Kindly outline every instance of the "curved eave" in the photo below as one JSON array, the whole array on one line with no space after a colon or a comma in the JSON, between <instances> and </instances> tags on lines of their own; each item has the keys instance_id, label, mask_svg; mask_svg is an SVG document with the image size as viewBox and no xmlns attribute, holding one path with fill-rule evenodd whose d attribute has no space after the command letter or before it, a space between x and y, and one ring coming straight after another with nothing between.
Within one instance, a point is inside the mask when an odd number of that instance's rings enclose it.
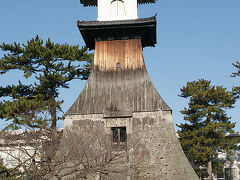
<instances>
[{"instance_id":1,"label":"curved eave","mask_svg":"<svg viewBox=\"0 0 240 180\"><path fill-rule=\"evenodd\" d=\"M109 21L78 21L78 27L88 48L91 50L94 49L95 41L107 40L128 39L141 39L142 41L143 48L146 47L154 47L157 42L156 41L156 16L155 16L148 18L144 18L132 20Z\"/></svg>"},{"instance_id":2,"label":"curved eave","mask_svg":"<svg viewBox=\"0 0 240 180\"><path fill-rule=\"evenodd\" d=\"M83 4L84 7L91 6L97 6L97 0L80 0L80 3ZM154 3L157 1L155 0L138 0L138 4L147 4Z\"/></svg>"}]
</instances>

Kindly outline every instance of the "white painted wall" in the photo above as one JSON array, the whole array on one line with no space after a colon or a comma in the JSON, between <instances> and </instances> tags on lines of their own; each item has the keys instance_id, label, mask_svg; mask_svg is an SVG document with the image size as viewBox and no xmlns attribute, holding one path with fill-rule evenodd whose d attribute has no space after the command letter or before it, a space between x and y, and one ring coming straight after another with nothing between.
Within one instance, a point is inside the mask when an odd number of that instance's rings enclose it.
<instances>
[{"instance_id":1,"label":"white painted wall","mask_svg":"<svg viewBox=\"0 0 240 180\"><path fill-rule=\"evenodd\" d=\"M138 18L137 13L137 0L121 0L123 1L117 0L98 0L98 21L105 21L124 20L136 19Z\"/></svg>"},{"instance_id":2,"label":"white painted wall","mask_svg":"<svg viewBox=\"0 0 240 180\"><path fill-rule=\"evenodd\" d=\"M18 145L11 147L0 147L0 157L3 161L3 165L7 167L8 168L14 168L19 165L21 166L18 168L20 171L24 171L23 165L20 164L24 162L25 162L24 165L25 166L27 167L31 165L31 160L30 156L33 156L34 152L35 154L35 150L33 147L29 146L16 146Z\"/></svg>"}]
</instances>

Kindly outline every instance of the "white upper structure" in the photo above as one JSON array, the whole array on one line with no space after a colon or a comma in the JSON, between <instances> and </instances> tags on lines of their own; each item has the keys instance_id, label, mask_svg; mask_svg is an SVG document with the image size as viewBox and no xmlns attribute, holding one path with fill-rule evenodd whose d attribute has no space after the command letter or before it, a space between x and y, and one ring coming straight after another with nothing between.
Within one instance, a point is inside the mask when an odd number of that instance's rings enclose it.
<instances>
[{"instance_id":1,"label":"white upper structure","mask_svg":"<svg viewBox=\"0 0 240 180\"><path fill-rule=\"evenodd\" d=\"M125 20L136 19L138 18L137 13L137 0L97 0L98 12L98 21L106 21Z\"/></svg>"}]
</instances>

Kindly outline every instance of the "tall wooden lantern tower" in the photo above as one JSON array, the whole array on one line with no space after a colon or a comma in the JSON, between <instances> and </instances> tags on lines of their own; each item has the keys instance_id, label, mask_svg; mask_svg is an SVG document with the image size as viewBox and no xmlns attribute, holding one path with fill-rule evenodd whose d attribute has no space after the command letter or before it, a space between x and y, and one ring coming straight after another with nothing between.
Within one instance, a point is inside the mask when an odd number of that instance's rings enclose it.
<instances>
[{"instance_id":1,"label":"tall wooden lantern tower","mask_svg":"<svg viewBox=\"0 0 240 180\"><path fill-rule=\"evenodd\" d=\"M135 178L134 173L123 178L115 177L116 180L119 179L180 180L196 180L198 178L184 154L179 143L175 133L172 121L172 111L164 101L154 87L145 67L142 51L144 47L153 46L156 44L156 17L144 18L139 19L137 15L137 8L138 4L155 3L155 0L82 0L79 2L85 6L98 6L98 17L97 21L78 21L78 27L88 48L95 51L94 58L94 65L89 78L84 88L75 102L66 114L64 128L78 126L82 127L96 124L110 135L113 135L112 142L128 143L137 142L137 151L144 154L143 162L145 169L140 172L141 177Z\"/></svg>"}]
</instances>

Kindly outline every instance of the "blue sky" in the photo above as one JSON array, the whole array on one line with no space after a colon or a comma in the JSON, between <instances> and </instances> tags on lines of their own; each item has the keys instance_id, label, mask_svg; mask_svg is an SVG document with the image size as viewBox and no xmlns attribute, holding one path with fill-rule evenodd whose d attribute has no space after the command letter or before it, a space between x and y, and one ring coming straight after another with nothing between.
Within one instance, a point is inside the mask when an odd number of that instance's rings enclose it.
<instances>
[{"instance_id":1,"label":"blue sky","mask_svg":"<svg viewBox=\"0 0 240 180\"><path fill-rule=\"evenodd\" d=\"M211 80L213 85L222 85L229 90L234 86L240 85L240 78L231 78L230 75L235 70L232 63L240 59L240 0L158 0L156 4L150 5L139 5L138 12L139 17L148 17L157 14L157 44L155 48L144 48L144 54L145 62L149 73L156 88L162 97L173 110L173 120L174 124L183 122L183 116L178 112L188 105L186 100L178 96L180 90L188 81L192 81L201 78ZM55 42L64 43L66 42L72 45L85 45L77 27L77 20L96 20L97 16L97 7L84 7L80 5L79 0L23 0L19 1L13 0L0 0L0 43L4 42L9 43L16 41L21 43L25 42L33 37L37 34L45 40L49 37ZM64 99L63 110L66 111L76 99L84 85L85 81L76 80L70 84L70 89L60 90L61 98ZM17 72L12 72L0 77L0 85L4 85L8 83L14 83L21 79L21 74ZM240 104L238 100L234 109L227 111L232 118L232 122L237 122L235 130L240 131L239 115L240 109ZM4 54L0 50L0 57ZM5 125L2 121L0 126Z\"/></svg>"}]
</instances>

